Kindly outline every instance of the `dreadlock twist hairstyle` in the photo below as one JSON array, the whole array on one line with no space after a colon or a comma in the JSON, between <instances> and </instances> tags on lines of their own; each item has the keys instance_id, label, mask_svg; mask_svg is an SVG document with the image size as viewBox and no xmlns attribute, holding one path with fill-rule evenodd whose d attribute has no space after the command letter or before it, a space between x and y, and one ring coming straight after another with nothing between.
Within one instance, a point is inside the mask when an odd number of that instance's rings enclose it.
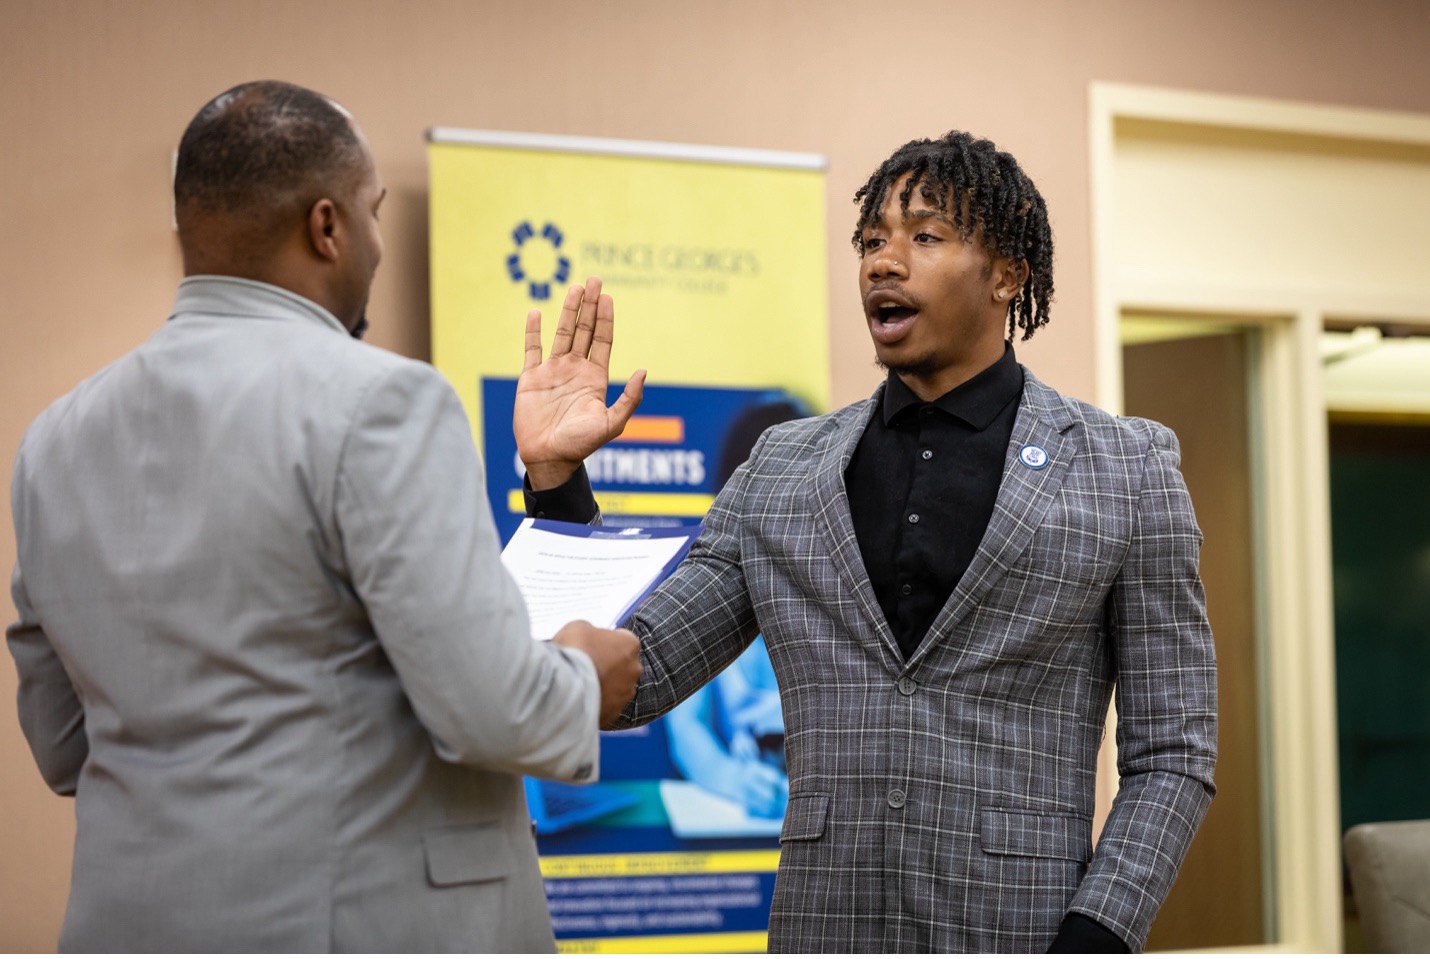
<instances>
[{"instance_id":1,"label":"dreadlock twist hairstyle","mask_svg":"<svg viewBox=\"0 0 1430 959\"><path fill-rule=\"evenodd\" d=\"M1053 241L1044 199L1012 155L998 150L992 142L961 131L951 131L938 140L912 140L895 151L853 196L861 211L852 239L855 252L864 256L863 230L875 221L899 178L909 173L908 183L899 194L900 207L907 212L915 187L926 201L950 212L963 238L968 241L980 229L985 249L1015 261L1026 260L1030 276L1008 306L1008 338L1021 328L1023 341L1047 323L1054 288L1052 271Z\"/></svg>"}]
</instances>

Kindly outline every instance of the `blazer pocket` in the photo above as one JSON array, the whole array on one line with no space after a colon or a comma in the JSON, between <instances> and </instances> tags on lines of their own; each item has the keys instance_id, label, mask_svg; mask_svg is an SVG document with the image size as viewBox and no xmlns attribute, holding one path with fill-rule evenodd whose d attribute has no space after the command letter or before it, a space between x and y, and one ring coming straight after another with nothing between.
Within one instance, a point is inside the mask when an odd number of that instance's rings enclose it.
<instances>
[{"instance_id":1,"label":"blazer pocket","mask_svg":"<svg viewBox=\"0 0 1430 959\"><path fill-rule=\"evenodd\" d=\"M780 835L780 842L815 840L821 838L825 829L829 802L829 796L822 794L790 795L788 802Z\"/></svg>"},{"instance_id":2,"label":"blazer pocket","mask_svg":"<svg viewBox=\"0 0 1430 959\"><path fill-rule=\"evenodd\" d=\"M980 837L983 850L988 854L1063 859L1086 863L1092 856L1091 820L1072 813L1053 813L1025 810L985 808L980 812Z\"/></svg>"},{"instance_id":3,"label":"blazer pocket","mask_svg":"<svg viewBox=\"0 0 1430 959\"><path fill-rule=\"evenodd\" d=\"M1109 576L1108 564L1086 554L1071 554L1064 550L1035 547L1029 550L1018 565L1027 576L1087 587L1096 586Z\"/></svg>"},{"instance_id":4,"label":"blazer pocket","mask_svg":"<svg viewBox=\"0 0 1430 959\"><path fill-rule=\"evenodd\" d=\"M425 830L422 837L428 878L432 885L442 887L504 879L513 869L511 849L506 831L498 821L484 823L453 825Z\"/></svg>"}]
</instances>

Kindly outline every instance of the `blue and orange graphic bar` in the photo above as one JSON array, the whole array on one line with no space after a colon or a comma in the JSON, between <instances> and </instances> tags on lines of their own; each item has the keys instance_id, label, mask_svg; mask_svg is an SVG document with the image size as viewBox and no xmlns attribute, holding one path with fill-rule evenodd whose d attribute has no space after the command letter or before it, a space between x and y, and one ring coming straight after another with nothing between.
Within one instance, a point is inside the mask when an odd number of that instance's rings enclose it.
<instances>
[{"instance_id":1,"label":"blue and orange graphic bar","mask_svg":"<svg viewBox=\"0 0 1430 959\"><path fill-rule=\"evenodd\" d=\"M679 444L685 441L685 424L683 416L644 416L636 415L630 419L622 433L616 438L615 442L634 442Z\"/></svg>"}]
</instances>

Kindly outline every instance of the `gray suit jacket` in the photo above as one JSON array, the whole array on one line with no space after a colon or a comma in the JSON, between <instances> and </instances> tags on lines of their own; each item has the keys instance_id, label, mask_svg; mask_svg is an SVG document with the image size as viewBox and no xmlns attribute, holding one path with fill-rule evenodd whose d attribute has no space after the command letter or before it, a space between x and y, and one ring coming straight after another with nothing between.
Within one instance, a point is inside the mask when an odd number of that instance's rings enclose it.
<instances>
[{"instance_id":1,"label":"gray suit jacket","mask_svg":"<svg viewBox=\"0 0 1430 959\"><path fill-rule=\"evenodd\" d=\"M354 341L331 315L306 300L265 284L213 277L185 280L173 315L152 339L57 402L30 428L17 459L12 500L19 551L12 589L20 617L7 636L20 673L20 719L41 771L55 791L75 794L78 827L72 888L61 946L77 951L534 951L554 948L519 773L585 781L596 771L598 687L589 657L531 640L523 602L503 566L468 423L452 390L433 368Z\"/></svg>"},{"instance_id":2,"label":"gray suit jacket","mask_svg":"<svg viewBox=\"0 0 1430 959\"><path fill-rule=\"evenodd\" d=\"M717 673L760 631L769 649L783 699L790 792L770 926L770 947L777 951L1043 951L1068 909L1087 914L1139 949L1211 798L1216 734L1216 669L1198 570L1200 535L1180 473L1175 436L1157 423L1115 417L1058 394L1028 373L994 513L973 562L915 653L905 662L870 585L853 530L842 476L880 395L825 416L784 424L767 432L712 506L704 533L685 562L635 616L646 672L624 722L647 723ZM1091 831L1096 758L1114 682L1118 699L1121 790L1094 854Z\"/></svg>"}]
</instances>

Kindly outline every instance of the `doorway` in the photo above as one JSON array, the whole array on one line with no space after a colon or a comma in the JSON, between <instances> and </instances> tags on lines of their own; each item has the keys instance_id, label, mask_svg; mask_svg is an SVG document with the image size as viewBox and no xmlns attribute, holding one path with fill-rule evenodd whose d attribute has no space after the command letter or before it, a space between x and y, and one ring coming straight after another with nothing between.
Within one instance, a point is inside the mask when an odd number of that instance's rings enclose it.
<instances>
[{"instance_id":1,"label":"doorway","mask_svg":"<svg viewBox=\"0 0 1430 959\"><path fill-rule=\"evenodd\" d=\"M1321 341L1327 405L1336 650L1339 787L1342 830L1362 823L1430 819L1430 793L1425 789L1430 762L1430 583L1430 496L1425 495L1430 471L1430 339L1410 323L1329 323ZM1354 891L1346 884L1345 921L1347 951L1363 951Z\"/></svg>"},{"instance_id":2,"label":"doorway","mask_svg":"<svg viewBox=\"0 0 1430 959\"><path fill-rule=\"evenodd\" d=\"M1254 442L1256 409L1254 367L1259 331L1220 320L1128 317L1122 322L1124 413L1159 421L1176 432L1181 446L1181 469L1204 535L1201 570L1218 663L1219 725L1218 794L1183 863L1179 876L1153 927L1148 950L1178 950L1263 944L1275 938L1268 921L1262 764L1266 729L1262 711L1264 643L1260 627L1260 586L1257 581L1258 527Z\"/></svg>"}]
</instances>

